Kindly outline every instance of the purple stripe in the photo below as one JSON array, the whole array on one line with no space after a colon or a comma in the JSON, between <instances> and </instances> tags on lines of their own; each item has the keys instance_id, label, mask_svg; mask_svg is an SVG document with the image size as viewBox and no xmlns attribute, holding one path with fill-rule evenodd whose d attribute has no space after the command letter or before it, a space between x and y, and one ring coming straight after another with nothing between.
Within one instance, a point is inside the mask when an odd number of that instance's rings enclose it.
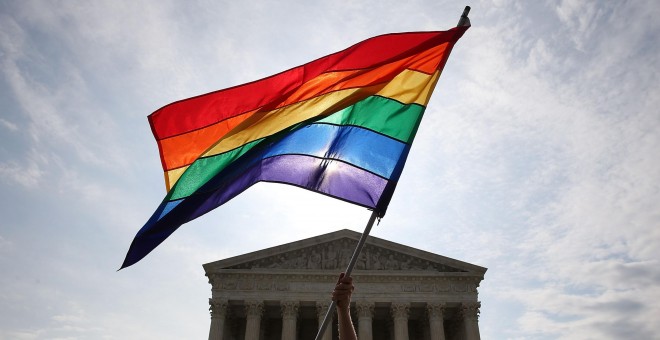
<instances>
[{"instance_id":1,"label":"purple stripe","mask_svg":"<svg viewBox=\"0 0 660 340\"><path fill-rule=\"evenodd\" d=\"M214 191L204 202L199 202L194 195L183 201L192 200L202 204L190 219L195 218L228 201L252 185L260 181L284 183L298 186L367 207L371 208L375 207L387 183L387 180L364 170L339 161L323 159L302 155L283 155L275 157L268 158L249 168L238 177L232 180L224 187Z\"/></svg>"},{"instance_id":2,"label":"purple stripe","mask_svg":"<svg viewBox=\"0 0 660 340\"><path fill-rule=\"evenodd\" d=\"M289 155L267 159L263 162L261 180L288 183L301 186L310 190L319 192L365 206L373 208L375 207L388 181L371 173L341 161L320 159L312 157L297 155Z\"/></svg>"}]
</instances>

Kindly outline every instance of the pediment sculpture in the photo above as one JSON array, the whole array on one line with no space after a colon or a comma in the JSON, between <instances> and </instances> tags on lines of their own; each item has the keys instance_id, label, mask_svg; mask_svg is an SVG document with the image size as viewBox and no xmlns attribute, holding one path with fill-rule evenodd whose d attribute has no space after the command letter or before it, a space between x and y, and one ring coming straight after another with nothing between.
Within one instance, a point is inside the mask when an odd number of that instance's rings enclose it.
<instances>
[{"instance_id":1,"label":"pediment sculpture","mask_svg":"<svg viewBox=\"0 0 660 340\"><path fill-rule=\"evenodd\" d=\"M331 270L335 271L345 269L349 262L356 245L357 241L347 238L324 243L245 262L228 267L225 269L257 269L261 268L274 269L321 270ZM440 263L434 262L385 248L366 244L358 258L355 266L355 270L397 270L451 272L461 272L462 270Z\"/></svg>"}]
</instances>

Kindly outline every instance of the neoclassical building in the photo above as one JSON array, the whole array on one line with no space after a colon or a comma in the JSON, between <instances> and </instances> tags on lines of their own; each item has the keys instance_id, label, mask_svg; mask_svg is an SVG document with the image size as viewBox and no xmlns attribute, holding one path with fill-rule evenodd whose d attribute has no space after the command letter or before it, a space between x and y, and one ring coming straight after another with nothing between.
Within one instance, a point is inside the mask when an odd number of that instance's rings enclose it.
<instances>
[{"instance_id":1,"label":"neoclassical building","mask_svg":"<svg viewBox=\"0 0 660 340\"><path fill-rule=\"evenodd\" d=\"M313 340L330 304L331 293L340 271L344 271L361 234L347 229L209 263L203 266L212 288L212 295L209 300L211 313L209 340ZM360 340L468 340L479 339L478 317L480 305L477 289L487 269L482 267L370 236L367 240L352 274L356 288L352 298L352 317ZM323 340L337 339L336 319L326 331Z\"/></svg>"}]
</instances>

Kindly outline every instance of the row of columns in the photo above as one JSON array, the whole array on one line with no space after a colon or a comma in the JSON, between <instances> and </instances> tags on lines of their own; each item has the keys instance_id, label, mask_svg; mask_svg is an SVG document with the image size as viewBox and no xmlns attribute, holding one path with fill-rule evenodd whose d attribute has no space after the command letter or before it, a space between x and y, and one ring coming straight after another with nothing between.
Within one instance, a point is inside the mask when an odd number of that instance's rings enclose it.
<instances>
[{"instance_id":1,"label":"row of columns","mask_svg":"<svg viewBox=\"0 0 660 340\"><path fill-rule=\"evenodd\" d=\"M253 301L245 301L246 321L245 340L259 340L261 320L264 309L263 301ZM226 318L228 304L227 300L209 299L211 315L211 323L209 335L209 340L223 340L224 323ZM358 339L363 340L373 340L372 329L375 302L356 302L358 321ZM446 305L442 303L429 303L426 307L428 316L430 335L430 340L445 340L444 321L444 312ZM392 303L391 310L393 321L395 340L409 340L408 333L408 322L410 303ZM295 301L281 301L282 317L282 339L295 339L299 304ZM460 310L464 323L464 329L465 339L471 340L480 338L478 326L478 318L480 303L463 303ZM330 304L329 302L316 302L318 322L322 323ZM332 340L332 330L329 326L323 335L322 340Z\"/></svg>"}]
</instances>

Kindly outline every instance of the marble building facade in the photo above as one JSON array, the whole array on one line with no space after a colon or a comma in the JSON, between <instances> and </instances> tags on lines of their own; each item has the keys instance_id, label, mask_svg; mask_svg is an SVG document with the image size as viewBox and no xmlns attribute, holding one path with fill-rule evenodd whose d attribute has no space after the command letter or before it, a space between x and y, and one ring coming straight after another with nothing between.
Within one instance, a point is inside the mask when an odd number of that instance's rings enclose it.
<instances>
[{"instance_id":1,"label":"marble building facade","mask_svg":"<svg viewBox=\"0 0 660 340\"><path fill-rule=\"evenodd\" d=\"M344 271L361 234L347 229L209 263L203 266L212 288L210 300L211 321L209 340L313 340L330 303L330 295L339 272ZM480 304L477 290L486 272L485 268L374 237L369 237L352 273L356 287L352 300L352 317L360 340L471 340L480 338L478 320ZM326 331L323 340L337 339L336 319Z\"/></svg>"}]
</instances>

